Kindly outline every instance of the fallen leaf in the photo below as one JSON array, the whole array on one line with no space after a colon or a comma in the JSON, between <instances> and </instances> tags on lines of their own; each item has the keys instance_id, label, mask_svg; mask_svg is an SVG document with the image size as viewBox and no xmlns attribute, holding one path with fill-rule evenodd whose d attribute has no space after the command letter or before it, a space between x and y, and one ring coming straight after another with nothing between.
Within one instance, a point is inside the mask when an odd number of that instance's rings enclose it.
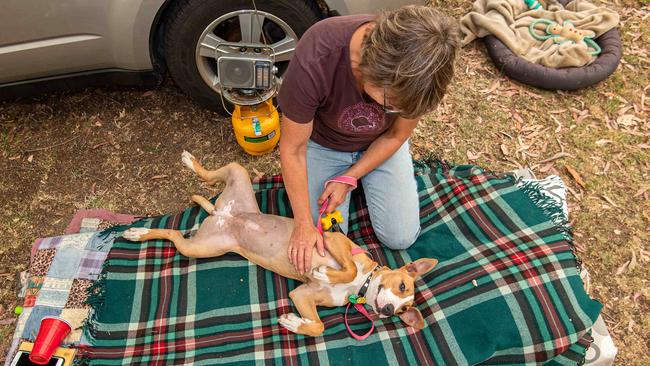
<instances>
[{"instance_id":1,"label":"fallen leaf","mask_svg":"<svg viewBox=\"0 0 650 366\"><path fill-rule=\"evenodd\" d=\"M646 262L650 261L650 251L644 250L645 249L640 249L640 253L641 261Z\"/></svg>"},{"instance_id":2,"label":"fallen leaf","mask_svg":"<svg viewBox=\"0 0 650 366\"><path fill-rule=\"evenodd\" d=\"M29 158L28 156L27 161L31 163L33 160L34 155L33 157L33 155L29 155Z\"/></svg>"},{"instance_id":3,"label":"fallen leaf","mask_svg":"<svg viewBox=\"0 0 650 366\"><path fill-rule=\"evenodd\" d=\"M17 156L9 157L8 160L16 160L20 158L22 156L20 155L15 155Z\"/></svg>"},{"instance_id":4,"label":"fallen leaf","mask_svg":"<svg viewBox=\"0 0 650 366\"><path fill-rule=\"evenodd\" d=\"M483 89L478 92L480 92L484 94L491 94L496 90L497 90L500 84L500 83L499 79L497 79L493 81L488 89Z\"/></svg>"},{"instance_id":5,"label":"fallen leaf","mask_svg":"<svg viewBox=\"0 0 650 366\"><path fill-rule=\"evenodd\" d=\"M513 118L517 123L516 125L517 129L522 129L520 128L524 125L524 121L523 119L518 112L517 112L513 110L511 113L511 114Z\"/></svg>"},{"instance_id":6,"label":"fallen leaf","mask_svg":"<svg viewBox=\"0 0 650 366\"><path fill-rule=\"evenodd\" d=\"M513 137L507 133L503 131L501 131L499 132L510 139L513 139Z\"/></svg>"},{"instance_id":7,"label":"fallen leaf","mask_svg":"<svg viewBox=\"0 0 650 366\"><path fill-rule=\"evenodd\" d=\"M621 125L626 126L635 126L637 121L640 121L635 115L631 114L625 114L617 118L616 122Z\"/></svg>"},{"instance_id":8,"label":"fallen leaf","mask_svg":"<svg viewBox=\"0 0 650 366\"><path fill-rule=\"evenodd\" d=\"M576 123L580 123L581 122L588 117L589 117L589 111L587 109L580 111L580 112L577 119L576 118Z\"/></svg>"},{"instance_id":9,"label":"fallen leaf","mask_svg":"<svg viewBox=\"0 0 650 366\"><path fill-rule=\"evenodd\" d=\"M553 163L549 163L540 168L539 169L540 172L547 173L554 167Z\"/></svg>"},{"instance_id":10,"label":"fallen leaf","mask_svg":"<svg viewBox=\"0 0 650 366\"><path fill-rule=\"evenodd\" d=\"M153 90L150 90L145 92L141 95L144 97L148 97L152 95L153 94Z\"/></svg>"},{"instance_id":11,"label":"fallen leaf","mask_svg":"<svg viewBox=\"0 0 650 366\"><path fill-rule=\"evenodd\" d=\"M151 179L153 180L160 179L168 177L168 175L164 174L160 175L157 175L152 177Z\"/></svg>"},{"instance_id":12,"label":"fallen leaf","mask_svg":"<svg viewBox=\"0 0 650 366\"><path fill-rule=\"evenodd\" d=\"M628 267L631 270L635 268L638 262L637 261L636 252L633 252L632 255L632 259L631 257L630 263Z\"/></svg>"},{"instance_id":13,"label":"fallen leaf","mask_svg":"<svg viewBox=\"0 0 650 366\"><path fill-rule=\"evenodd\" d=\"M567 186L566 185L567 190L575 197L577 201L582 201L582 195L572 189L571 187Z\"/></svg>"},{"instance_id":14,"label":"fallen leaf","mask_svg":"<svg viewBox=\"0 0 650 366\"><path fill-rule=\"evenodd\" d=\"M604 200L610 204L615 207L618 207L618 205L608 197L604 195L601 195L601 196Z\"/></svg>"},{"instance_id":15,"label":"fallen leaf","mask_svg":"<svg viewBox=\"0 0 650 366\"><path fill-rule=\"evenodd\" d=\"M571 155L565 152L560 152L547 159L540 161L539 164L543 164L562 158L571 156Z\"/></svg>"},{"instance_id":16,"label":"fallen leaf","mask_svg":"<svg viewBox=\"0 0 650 366\"><path fill-rule=\"evenodd\" d=\"M6 318L8 319L4 319L0 320L0 325L10 325L14 323L16 319L17 318Z\"/></svg>"},{"instance_id":17,"label":"fallen leaf","mask_svg":"<svg viewBox=\"0 0 650 366\"><path fill-rule=\"evenodd\" d=\"M636 323L633 319L630 319L628 323L627 331L631 333L633 332L633 328Z\"/></svg>"},{"instance_id":18,"label":"fallen leaf","mask_svg":"<svg viewBox=\"0 0 650 366\"><path fill-rule=\"evenodd\" d=\"M613 141L612 140L603 139L595 141L595 144L601 146L609 143L613 143Z\"/></svg>"},{"instance_id":19,"label":"fallen leaf","mask_svg":"<svg viewBox=\"0 0 650 366\"><path fill-rule=\"evenodd\" d=\"M554 133L558 133L560 132L562 128L562 124L561 123L555 116L552 115L550 116L556 124L557 127L556 128L554 131L556 132Z\"/></svg>"},{"instance_id":20,"label":"fallen leaf","mask_svg":"<svg viewBox=\"0 0 650 366\"><path fill-rule=\"evenodd\" d=\"M254 168L252 169L257 178L262 178L264 175L265 174L259 171L255 168Z\"/></svg>"},{"instance_id":21,"label":"fallen leaf","mask_svg":"<svg viewBox=\"0 0 650 366\"><path fill-rule=\"evenodd\" d=\"M568 172L576 182L577 183L584 189L586 189L586 185L585 183L578 172L575 169L568 165L565 166L565 167Z\"/></svg>"},{"instance_id":22,"label":"fallen leaf","mask_svg":"<svg viewBox=\"0 0 650 366\"><path fill-rule=\"evenodd\" d=\"M645 186L647 187L643 187L637 191L633 197L636 198L637 198L643 195L646 191L650 190L650 186Z\"/></svg>"},{"instance_id":23,"label":"fallen leaf","mask_svg":"<svg viewBox=\"0 0 650 366\"><path fill-rule=\"evenodd\" d=\"M467 150L466 154L468 158L470 161L474 161L478 159L479 158L481 154L480 152L477 154L473 153L471 150Z\"/></svg>"},{"instance_id":24,"label":"fallen leaf","mask_svg":"<svg viewBox=\"0 0 650 366\"><path fill-rule=\"evenodd\" d=\"M111 143L110 141L106 141L99 143L93 146L92 145L92 149L96 149L102 146L104 146Z\"/></svg>"},{"instance_id":25,"label":"fallen leaf","mask_svg":"<svg viewBox=\"0 0 650 366\"><path fill-rule=\"evenodd\" d=\"M500 148L502 153L506 156L510 155L510 152L508 148L505 144L500 144Z\"/></svg>"},{"instance_id":26,"label":"fallen leaf","mask_svg":"<svg viewBox=\"0 0 650 366\"><path fill-rule=\"evenodd\" d=\"M626 261L623 265L619 266L615 273L615 275L620 275L625 272L630 262L631 261Z\"/></svg>"}]
</instances>

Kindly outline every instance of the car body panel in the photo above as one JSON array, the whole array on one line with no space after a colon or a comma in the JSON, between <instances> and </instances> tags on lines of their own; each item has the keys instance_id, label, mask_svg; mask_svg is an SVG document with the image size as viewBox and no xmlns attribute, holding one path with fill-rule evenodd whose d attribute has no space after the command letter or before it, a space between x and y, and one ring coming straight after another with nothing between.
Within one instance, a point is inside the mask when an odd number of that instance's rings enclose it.
<instances>
[{"instance_id":1,"label":"car body panel","mask_svg":"<svg viewBox=\"0 0 650 366\"><path fill-rule=\"evenodd\" d=\"M152 63L149 44L152 24L165 0L106 0L98 1L76 0L3 0L3 10L0 14L0 83L32 79L54 75L101 69L152 70Z\"/></svg>"},{"instance_id":2,"label":"car body panel","mask_svg":"<svg viewBox=\"0 0 650 366\"><path fill-rule=\"evenodd\" d=\"M383 9L394 9L405 5L414 4L418 4L422 5L427 3L423 0L348 0L325 0L331 10L334 10L343 15L365 13L375 13Z\"/></svg>"},{"instance_id":3,"label":"car body panel","mask_svg":"<svg viewBox=\"0 0 650 366\"><path fill-rule=\"evenodd\" d=\"M155 68L152 53L152 33L156 31L156 19L167 4L175 0L21 0L2 0L2 10L0 14L0 87L7 87L19 84L46 81L54 77L86 75L103 70L112 73L122 70L128 72L150 72ZM394 8L413 3L423 4L425 0L325 0L329 7L342 15L358 13L372 13L385 8Z\"/></svg>"}]
</instances>

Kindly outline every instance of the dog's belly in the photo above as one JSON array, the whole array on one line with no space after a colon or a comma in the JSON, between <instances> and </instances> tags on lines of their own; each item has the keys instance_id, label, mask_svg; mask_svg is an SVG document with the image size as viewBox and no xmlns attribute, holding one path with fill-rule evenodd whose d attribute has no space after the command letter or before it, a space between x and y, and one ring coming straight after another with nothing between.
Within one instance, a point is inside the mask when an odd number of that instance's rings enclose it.
<instances>
[{"instance_id":1,"label":"dog's belly","mask_svg":"<svg viewBox=\"0 0 650 366\"><path fill-rule=\"evenodd\" d=\"M265 268L285 277L292 278L305 282L309 279L309 272L305 275L301 275L290 262L287 254L289 239L293 230L293 220L285 217L264 214L245 213L235 216L238 222L234 231L234 238L238 244L237 252L251 261ZM339 265L328 253L322 258L314 247L312 254L312 268L324 265L340 269Z\"/></svg>"},{"instance_id":2,"label":"dog's belly","mask_svg":"<svg viewBox=\"0 0 650 366\"><path fill-rule=\"evenodd\" d=\"M293 227L293 220L283 217L271 215L245 213L237 216L238 221L236 229L234 232L234 238L238 243L240 247L248 251L252 251L258 255L271 258L276 256L277 254L282 253L286 256L288 243Z\"/></svg>"}]
</instances>

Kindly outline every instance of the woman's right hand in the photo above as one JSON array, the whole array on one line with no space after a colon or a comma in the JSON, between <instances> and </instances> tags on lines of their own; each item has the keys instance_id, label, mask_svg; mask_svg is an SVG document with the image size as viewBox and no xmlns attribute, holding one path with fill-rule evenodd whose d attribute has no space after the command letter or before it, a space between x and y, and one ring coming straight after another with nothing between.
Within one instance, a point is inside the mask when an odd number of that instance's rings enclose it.
<instances>
[{"instance_id":1,"label":"woman's right hand","mask_svg":"<svg viewBox=\"0 0 650 366\"><path fill-rule=\"evenodd\" d=\"M323 237L311 221L310 219L306 221L294 221L294 227L289 241L288 252L288 257L291 264L297 269L299 273L303 274L311 269L311 262L313 249L316 245L319 254L325 257Z\"/></svg>"}]
</instances>

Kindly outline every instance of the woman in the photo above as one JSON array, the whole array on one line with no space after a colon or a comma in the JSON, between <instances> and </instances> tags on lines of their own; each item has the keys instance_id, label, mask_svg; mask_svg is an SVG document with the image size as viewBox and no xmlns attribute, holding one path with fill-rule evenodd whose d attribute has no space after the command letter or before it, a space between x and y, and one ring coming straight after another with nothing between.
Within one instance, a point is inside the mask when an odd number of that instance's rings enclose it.
<instances>
[{"instance_id":1,"label":"woman","mask_svg":"<svg viewBox=\"0 0 650 366\"><path fill-rule=\"evenodd\" d=\"M330 179L342 175L359 179L363 185L373 229L382 243L392 249L405 249L413 243L419 234L419 204L408 140L421 117L435 108L445 93L453 74L453 63L459 42L456 22L428 6L408 6L378 15L360 15L328 18L314 25L301 38L285 76L278 98L283 113L280 149L282 172L294 215L295 225L289 244L288 255L293 265L302 273L311 268L311 256L315 244L320 255L324 255L323 239L315 227L321 205L328 199L326 213L339 209L345 219L340 228L347 233L350 192L353 186L343 183L324 183Z\"/></svg>"}]
</instances>

